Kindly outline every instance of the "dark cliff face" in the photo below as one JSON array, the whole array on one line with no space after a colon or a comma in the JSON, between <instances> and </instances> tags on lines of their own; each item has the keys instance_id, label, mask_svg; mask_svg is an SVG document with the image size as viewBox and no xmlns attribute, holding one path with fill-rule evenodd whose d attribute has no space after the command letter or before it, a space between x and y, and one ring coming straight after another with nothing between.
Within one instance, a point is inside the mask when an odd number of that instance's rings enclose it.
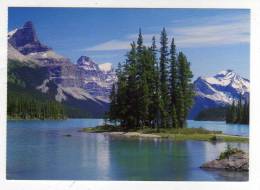
<instances>
[{"instance_id":1,"label":"dark cliff face","mask_svg":"<svg viewBox=\"0 0 260 190\"><path fill-rule=\"evenodd\" d=\"M29 21L25 23L23 27L19 29L9 38L8 42L15 48L20 52L25 55L36 52L43 52L49 50L50 50L50 48L40 43L37 37L37 35L32 22L30 21Z\"/></svg>"}]
</instances>

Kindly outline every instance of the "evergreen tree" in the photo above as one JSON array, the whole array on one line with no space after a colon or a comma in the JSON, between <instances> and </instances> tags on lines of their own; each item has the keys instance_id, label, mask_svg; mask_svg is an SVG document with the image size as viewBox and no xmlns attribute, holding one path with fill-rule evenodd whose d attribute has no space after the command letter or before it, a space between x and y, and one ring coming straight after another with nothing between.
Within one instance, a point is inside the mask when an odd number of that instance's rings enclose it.
<instances>
[{"instance_id":1,"label":"evergreen tree","mask_svg":"<svg viewBox=\"0 0 260 190\"><path fill-rule=\"evenodd\" d=\"M7 112L8 116L12 118L29 119L62 119L66 117L65 110L64 112L64 107L59 103L55 101L51 100L41 99L43 100L38 100L37 98L30 95L26 93L20 92L12 92L8 94L7 105Z\"/></svg>"},{"instance_id":2,"label":"evergreen tree","mask_svg":"<svg viewBox=\"0 0 260 190\"><path fill-rule=\"evenodd\" d=\"M127 122L127 89L126 77L125 75L123 65L122 67L120 62L118 65L118 68L116 72L118 78L117 87L117 94L116 98L117 102L117 116L120 121L121 125L125 127L129 127L128 123Z\"/></svg>"},{"instance_id":3,"label":"evergreen tree","mask_svg":"<svg viewBox=\"0 0 260 190\"><path fill-rule=\"evenodd\" d=\"M235 123L237 120L237 112L235 99L234 98L232 103L231 110L231 120L230 118L231 122L231 123Z\"/></svg>"},{"instance_id":4,"label":"evergreen tree","mask_svg":"<svg viewBox=\"0 0 260 190\"><path fill-rule=\"evenodd\" d=\"M236 115L237 113L236 121L234 122L239 123L241 123L243 118L242 119L243 115L242 117L243 113L242 100L242 95L240 94L237 106L236 107Z\"/></svg>"},{"instance_id":5,"label":"evergreen tree","mask_svg":"<svg viewBox=\"0 0 260 190\"><path fill-rule=\"evenodd\" d=\"M176 106L175 104L172 108L171 106L171 117L172 127L174 128L178 128L178 123L179 125L176 111Z\"/></svg>"},{"instance_id":6,"label":"evergreen tree","mask_svg":"<svg viewBox=\"0 0 260 190\"><path fill-rule=\"evenodd\" d=\"M137 74L138 70L137 65L137 56L136 45L134 41L131 45L131 49L127 56L127 59L126 63L128 67L127 74L127 108L128 122L132 127L137 128L139 124L139 120L138 120L140 112L139 109L139 97L140 99L139 92L139 87L137 81Z\"/></svg>"},{"instance_id":7,"label":"evergreen tree","mask_svg":"<svg viewBox=\"0 0 260 190\"><path fill-rule=\"evenodd\" d=\"M237 102L236 104L235 99L233 99L232 105L228 107L226 114L226 123L236 123L249 124L249 104L246 100L243 104L242 101L242 96L240 96L238 101Z\"/></svg>"},{"instance_id":8,"label":"evergreen tree","mask_svg":"<svg viewBox=\"0 0 260 190\"><path fill-rule=\"evenodd\" d=\"M180 84L178 88L179 89L177 99L177 104L176 102L177 107L177 111L178 123L178 127L182 127L181 128L185 126L185 106L184 101L185 101L183 93L182 87Z\"/></svg>"},{"instance_id":9,"label":"evergreen tree","mask_svg":"<svg viewBox=\"0 0 260 190\"><path fill-rule=\"evenodd\" d=\"M243 108L243 119L242 123L245 124L249 124L249 104L246 100Z\"/></svg>"},{"instance_id":10,"label":"evergreen tree","mask_svg":"<svg viewBox=\"0 0 260 190\"><path fill-rule=\"evenodd\" d=\"M140 111L141 115L141 120L140 118L141 122L141 126L143 127L150 124L148 124L149 114L149 106L150 102L149 97L149 89L147 80L145 75L142 75L141 84L141 90L142 88L141 92L140 101L140 107L139 105L141 112Z\"/></svg>"},{"instance_id":11,"label":"evergreen tree","mask_svg":"<svg viewBox=\"0 0 260 190\"><path fill-rule=\"evenodd\" d=\"M156 92L156 82L157 84L156 77L156 55L154 55L154 47L148 47L150 48L146 48L143 53L144 57L144 68L145 66L144 73L145 82L147 86L147 87L144 88L146 92L144 93L147 95L148 111L148 116L147 123L146 125L150 127L154 127L155 120L156 116L156 112L158 105L155 105L156 102L158 102L158 98Z\"/></svg>"},{"instance_id":12,"label":"evergreen tree","mask_svg":"<svg viewBox=\"0 0 260 190\"><path fill-rule=\"evenodd\" d=\"M149 122L149 112L151 96L150 95L150 88L152 88L152 66L151 68L152 62L151 64L152 56L151 51L145 47L144 46L143 51L140 57L140 63L142 66L143 70L141 74L140 86L139 93L140 91L140 96L139 107L141 111L140 113L142 120L141 118L141 122L142 126L146 125L150 125ZM149 84L148 82L149 80Z\"/></svg>"},{"instance_id":13,"label":"evergreen tree","mask_svg":"<svg viewBox=\"0 0 260 190\"><path fill-rule=\"evenodd\" d=\"M117 117L117 109L116 90L115 84L113 84L110 96L110 109L108 115L109 113L109 118L111 122L115 122L116 125Z\"/></svg>"},{"instance_id":14,"label":"evergreen tree","mask_svg":"<svg viewBox=\"0 0 260 190\"><path fill-rule=\"evenodd\" d=\"M170 97L171 101L170 106L171 120L173 129L178 127L176 108L177 104L178 90L178 68L176 54L176 47L174 43L174 38L172 38L170 53Z\"/></svg>"},{"instance_id":15,"label":"evergreen tree","mask_svg":"<svg viewBox=\"0 0 260 190\"><path fill-rule=\"evenodd\" d=\"M116 72L118 80L111 92L111 104L110 111L108 115L110 120L115 121L119 121L121 125L127 129L133 128L137 129L144 126L155 127L159 130L159 127L184 127L189 109L191 107L193 94L192 83L191 84L192 73L190 69L190 65L186 57L183 53L180 53L177 58L174 40L172 40L169 59L167 34L164 28L161 33L160 44L160 57L157 61L157 51L155 39L153 36L151 48L143 45L143 38L140 29L137 41L137 45L133 42L130 50L127 54L127 58L124 65L119 64L118 68Z\"/></svg>"},{"instance_id":16,"label":"evergreen tree","mask_svg":"<svg viewBox=\"0 0 260 190\"><path fill-rule=\"evenodd\" d=\"M167 34L165 29L164 27L161 33L160 44L161 44L160 53L160 93L162 101L160 102L161 104L161 127L167 127L169 124L168 112L169 106L168 108L169 103L169 99L168 84L167 85L168 77L167 69L168 67L168 41Z\"/></svg>"},{"instance_id":17,"label":"evergreen tree","mask_svg":"<svg viewBox=\"0 0 260 190\"><path fill-rule=\"evenodd\" d=\"M137 51L138 55L142 55L141 54L143 50L143 39L141 30L139 27L139 32L137 42Z\"/></svg>"},{"instance_id":18,"label":"evergreen tree","mask_svg":"<svg viewBox=\"0 0 260 190\"><path fill-rule=\"evenodd\" d=\"M151 50L152 52L152 61L154 69L154 81L152 102L152 108L150 109L151 115L154 119L154 124L157 129L159 128L160 106L160 83L159 64L157 60L157 50L155 37L153 35L152 42Z\"/></svg>"},{"instance_id":19,"label":"evergreen tree","mask_svg":"<svg viewBox=\"0 0 260 190\"><path fill-rule=\"evenodd\" d=\"M232 108L234 104L234 100L232 104L232 105L227 108L226 115L226 123L231 123L232 121Z\"/></svg>"},{"instance_id":20,"label":"evergreen tree","mask_svg":"<svg viewBox=\"0 0 260 190\"><path fill-rule=\"evenodd\" d=\"M136 87L137 91L136 102L137 102L136 107L137 119L138 123L137 126L138 128L141 124L141 115L143 115L142 110L142 104L143 88L143 83L141 80L145 77L141 76L144 75L144 64L142 59L143 59L142 55L143 51L143 39L141 29L139 29L139 32L137 42L137 46L136 51L137 49L136 58L137 62L136 63L136 67L137 71L136 76Z\"/></svg>"},{"instance_id":21,"label":"evergreen tree","mask_svg":"<svg viewBox=\"0 0 260 190\"><path fill-rule=\"evenodd\" d=\"M180 119L180 127L184 127L186 124L185 122L188 115L188 112L192 105L193 101L193 96L194 96L192 80L193 75L191 70L190 69L190 64L187 60L186 56L181 52L180 52L178 56L179 74L178 73L179 79L179 90L181 94L179 94L179 100L181 104L180 111L184 111L183 112L179 119Z\"/></svg>"},{"instance_id":22,"label":"evergreen tree","mask_svg":"<svg viewBox=\"0 0 260 190\"><path fill-rule=\"evenodd\" d=\"M141 86L140 85L142 76L141 75L143 74L144 70L144 64L142 60L140 59L142 59L143 47L143 39L141 31L141 29L139 29L138 39L137 40L136 54L137 66L136 64L137 72L137 77L136 75L137 85L138 85L140 89Z\"/></svg>"}]
</instances>

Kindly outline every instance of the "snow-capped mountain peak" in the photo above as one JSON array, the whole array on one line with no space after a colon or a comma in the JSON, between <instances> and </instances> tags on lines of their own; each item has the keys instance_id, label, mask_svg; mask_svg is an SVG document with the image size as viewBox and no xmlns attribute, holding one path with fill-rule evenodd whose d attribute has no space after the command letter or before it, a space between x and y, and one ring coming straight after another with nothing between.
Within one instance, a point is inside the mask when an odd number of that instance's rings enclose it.
<instances>
[{"instance_id":1,"label":"snow-capped mountain peak","mask_svg":"<svg viewBox=\"0 0 260 190\"><path fill-rule=\"evenodd\" d=\"M241 80L242 77L241 77L236 73L232 70L224 70L226 71L222 71L215 75L214 78L218 79L219 80L229 80L234 79Z\"/></svg>"},{"instance_id":2,"label":"snow-capped mountain peak","mask_svg":"<svg viewBox=\"0 0 260 190\"><path fill-rule=\"evenodd\" d=\"M8 33L8 39L12 37L17 31L18 29L17 28L13 30L9 32Z\"/></svg>"},{"instance_id":3,"label":"snow-capped mountain peak","mask_svg":"<svg viewBox=\"0 0 260 190\"><path fill-rule=\"evenodd\" d=\"M242 77L238 74L231 70L224 70L226 71L222 71L212 77L201 77L201 79L211 85L218 85L224 87L230 86L236 89L241 93L244 94L244 93L249 91L249 80Z\"/></svg>"},{"instance_id":4,"label":"snow-capped mountain peak","mask_svg":"<svg viewBox=\"0 0 260 190\"><path fill-rule=\"evenodd\" d=\"M227 69L229 70L225 70L221 71L215 75L215 77L219 77L226 76L226 75L234 73L233 70Z\"/></svg>"},{"instance_id":5,"label":"snow-capped mountain peak","mask_svg":"<svg viewBox=\"0 0 260 190\"><path fill-rule=\"evenodd\" d=\"M112 71L112 64L110 63L102 63L104 64L99 64L98 66L100 70L104 72L108 72Z\"/></svg>"},{"instance_id":6,"label":"snow-capped mountain peak","mask_svg":"<svg viewBox=\"0 0 260 190\"><path fill-rule=\"evenodd\" d=\"M190 118L194 117L200 110L211 107L215 107L228 105L232 104L233 100L238 100L241 95L244 100L249 100L249 88L250 84L249 80L242 77L234 71L230 70L224 70L211 77L199 77L194 83L194 87L196 95L194 105L191 111Z\"/></svg>"}]
</instances>

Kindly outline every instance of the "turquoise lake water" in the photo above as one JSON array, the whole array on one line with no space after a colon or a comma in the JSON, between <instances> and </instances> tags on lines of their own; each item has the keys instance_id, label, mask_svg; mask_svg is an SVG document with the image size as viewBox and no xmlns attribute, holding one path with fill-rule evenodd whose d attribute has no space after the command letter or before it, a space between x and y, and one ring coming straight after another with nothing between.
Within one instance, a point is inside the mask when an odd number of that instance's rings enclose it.
<instances>
[{"instance_id":1,"label":"turquoise lake water","mask_svg":"<svg viewBox=\"0 0 260 190\"><path fill-rule=\"evenodd\" d=\"M104 122L100 119L68 119L70 120L50 121L8 121L7 126L7 179L23 179L38 180L42 179L55 180L156 180L179 181L243 181L248 180L248 172L211 171L200 169L199 166L205 162L215 159L229 144L233 147L237 147L247 152L250 146L246 143L227 143L221 142L215 143L200 141L177 141L154 139L136 139L112 137L104 134L84 133L77 131L83 127L93 127ZM227 134L248 136L249 130L248 125L227 125L223 122L214 122L188 121L188 127L202 127L211 130L220 130ZM71 134L71 137L66 137L66 134Z\"/></svg>"}]
</instances>

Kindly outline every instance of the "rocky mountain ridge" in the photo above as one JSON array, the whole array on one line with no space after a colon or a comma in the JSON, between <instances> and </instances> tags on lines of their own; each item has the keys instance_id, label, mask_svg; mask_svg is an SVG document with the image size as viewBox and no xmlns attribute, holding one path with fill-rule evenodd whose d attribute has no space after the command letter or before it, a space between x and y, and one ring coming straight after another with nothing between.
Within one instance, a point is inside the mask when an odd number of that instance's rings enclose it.
<instances>
[{"instance_id":1,"label":"rocky mountain ridge","mask_svg":"<svg viewBox=\"0 0 260 190\"><path fill-rule=\"evenodd\" d=\"M250 86L250 81L242 77L238 74L231 70L224 70L211 77L200 77L194 81L194 87L196 95L194 101L194 105L190 112L189 116L192 120L201 110L214 107L221 107L231 105L234 99L238 100L241 96L244 101L249 100Z\"/></svg>"},{"instance_id":2,"label":"rocky mountain ridge","mask_svg":"<svg viewBox=\"0 0 260 190\"><path fill-rule=\"evenodd\" d=\"M43 93L52 93L56 101L65 103L72 102L78 105L77 101L81 102L91 102L91 106L95 106L100 109L100 113L104 113L108 109L109 96L112 85L116 80L116 75L112 68L104 70L102 70L103 64L99 65L86 56L81 56L78 60L76 64L74 64L68 59L59 55L50 48L39 41L33 25L30 21L25 23L23 27L15 30L8 33L8 58L12 60L17 60L25 63L30 62L30 65L34 64L36 66L46 68L48 75L41 83L42 84L34 87ZM91 112L91 107L88 107L89 111Z\"/></svg>"}]
</instances>

